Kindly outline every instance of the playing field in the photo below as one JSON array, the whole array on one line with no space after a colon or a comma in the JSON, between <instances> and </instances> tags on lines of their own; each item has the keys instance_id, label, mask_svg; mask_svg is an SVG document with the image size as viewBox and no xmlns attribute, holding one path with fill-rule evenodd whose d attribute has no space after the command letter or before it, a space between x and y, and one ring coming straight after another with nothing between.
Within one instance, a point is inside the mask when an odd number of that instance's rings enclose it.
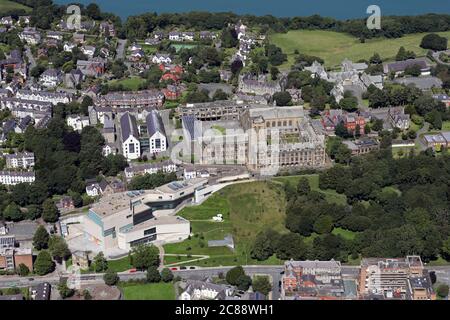
<instances>
[{"instance_id":1,"label":"playing field","mask_svg":"<svg viewBox=\"0 0 450 320\"><path fill-rule=\"evenodd\" d=\"M23 9L24 10L27 12L31 12L32 9L31 8L18 3L7 0L0 0L0 13L7 12L13 10Z\"/></svg>"},{"instance_id":2,"label":"playing field","mask_svg":"<svg viewBox=\"0 0 450 320\"><path fill-rule=\"evenodd\" d=\"M175 300L175 291L173 283L151 283L149 284L143 284L129 285L125 284L121 285L123 292L125 300Z\"/></svg>"},{"instance_id":3,"label":"playing field","mask_svg":"<svg viewBox=\"0 0 450 320\"><path fill-rule=\"evenodd\" d=\"M420 43L425 33L407 35L401 38L393 39L380 38L367 40L365 43L360 43L359 39L347 34L329 31L315 30L296 30L285 33L278 33L270 35L270 41L281 48L288 56L289 61L281 67L286 67L294 62L294 52L296 49L301 53L320 57L325 60L326 67L332 67L338 65L346 58L356 61L363 59L369 59L376 51L385 60L389 60L394 58L399 48L403 46L408 50L412 50L418 55L425 55L427 50L420 48ZM450 31L437 33L443 36L450 37Z\"/></svg>"}]
</instances>

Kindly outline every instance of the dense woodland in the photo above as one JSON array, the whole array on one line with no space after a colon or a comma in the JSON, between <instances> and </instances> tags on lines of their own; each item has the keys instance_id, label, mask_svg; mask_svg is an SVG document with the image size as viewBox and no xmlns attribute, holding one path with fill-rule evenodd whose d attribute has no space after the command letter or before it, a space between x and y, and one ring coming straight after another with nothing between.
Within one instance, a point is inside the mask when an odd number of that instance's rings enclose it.
<instances>
[{"instance_id":1,"label":"dense woodland","mask_svg":"<svg viewBox=\"0 0 450 320\"><path fill-rule=\"evenodd\" d=\"M307 178L300 179L297 186L286 184L285 189L287 204L286 228L291 231L285 235L269 230L258 235L252 253L254 258L264 260L274 254L279 258L310 259L327 260L333 258L346 262L351 258L374 256L400 257L409 254L418 254L426 261L437 259L439 255L450 261L450 159L448 155L436 157L427 151L417 156L412 155L399 159L393 159L390 147L352 160L348 166L338 165L321 173L319 177L319 186L322 190L331 189L347 196L347 203L343 205L328 203L320 192L311 191ZM349 240L330 232L338 227L355 232L354 240Z\"/></svg>"}]
</instances>

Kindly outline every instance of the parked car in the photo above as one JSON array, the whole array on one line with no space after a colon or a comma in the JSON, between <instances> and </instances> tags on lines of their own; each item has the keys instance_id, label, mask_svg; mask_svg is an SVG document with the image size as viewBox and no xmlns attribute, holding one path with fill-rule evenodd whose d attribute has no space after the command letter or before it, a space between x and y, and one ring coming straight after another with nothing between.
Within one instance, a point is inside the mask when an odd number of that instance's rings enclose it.
<instances>
[{"instance_id":1,"label":"parked car","mask_svg":"<svg viewBox=\"0 0 450 320\"><path fill-rule=\"evenodd\" d=\"M181 266L180 269L181 270L183 270L188 269L184 266Z\"/></svg>"},{"instance_id":2,"label":"parked car","mask_svg":"<svg viewBox=\"0 0 450 320\"><path fill-rule=\"evenodd\" d=\"M131 269L128 271L131 273L137 272L137 269L135 268Z\"/></svg>"},{"instance_id":3,"label":"parked car","mask_svg":"<svg viewBox=\"0 0 450 320\"><path fill-rule=\"evenodd\" d=\"M178 267L171 267L170 270L174 271L178 270Z\"/></svg>"}]
</instances>

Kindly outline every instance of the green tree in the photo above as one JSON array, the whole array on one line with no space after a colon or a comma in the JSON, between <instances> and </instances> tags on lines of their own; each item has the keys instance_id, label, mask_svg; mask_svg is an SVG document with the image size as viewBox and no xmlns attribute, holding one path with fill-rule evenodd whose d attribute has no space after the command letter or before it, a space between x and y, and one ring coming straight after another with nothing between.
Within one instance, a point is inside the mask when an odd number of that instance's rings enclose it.
<instances>
[{"instance_id":1,"label":"green tree","mask_svg":"<svg viewBox=\"0 0 450 320\"><path fill-rule=\"evenodd\" d=\"M446 50L447 48L447 44L448 40L446 37L442 37L437 34L431 33L433 34L428 34L423 37L420 46L425 49L431 49L429 50L439 51Z\"/></svg>"},{"instance_id":2,"label":"green tree","mask_svg":"<svg viewBox=\"0 0 450 320\"><path fill-rule=\"evenodd\" d=\"M64 259L67 259L70 255L71 253L67 245L67 244L63 238L59 236L51 236L48 244L49 250L56 261L60 262Z\"/></svg>"},{"instance_id":3,"label":"green tree","mask_svg":"<svg viewBox=\"0 0 450 320\"><path fill-rule=\"evenodd\" d=\"M103 253L104 252L100 252L94 257L93 261L94 267L95 272L102 272L108 269L108 262L105 257Z\"/></svg>"},{"instance_id":4,"label":"green tree","mask_svg":"<svg viewBox=\"0 0 450 320\"><path fill-rule=\"evenodd\" d=\"M43 250L38 253L38 254L34 264L34 270L38 275L42 276L47 274L53 271L54 269L54 263L50 254L47 250Z\"/></svg>"},{"instance_id":5,"label":"green tree","mask_svg":"<svg viewBox=\"0 0 450 320\"><path fill-rule=\"evenodd\" d=\"M226 274L226 281L231 285L237 286L239 283L239 279L241 276L245 276L245 272L242 266L236 266L228 271Z\"/></svg>"},{"instance_id":6,"label":"green tree","mask_svg":"<svg viewBox=\"0 0 450 320\"><path fill-rule=\"evenodd\" d=\"M237 286L239 290L247 291L251 285L252 284L252 280L250 276L243 274L245 275L240 275L238 279L237 280Z\"/></svg>"},{"instance_id":7,"label":"green tree","mask_svg":"<svg viewBox=\"0 0 450 320\"><path fill-rule=\"evenodd\" d=\"M446 298L448 296L449 292L449 286L445 284L441 284L437 287L436 291L437 295L442 298Z\"/></svg>"},{"instance_id":8,"label":"green tree","mask_svg":"<svg viewBox=\"0 0 450 320\"><path fill-rule=\"evenodd\" d=\"M298 182L297 187L297 194L301 196L304 196L309 194L311 190L310 183L309 185L309 180L305 177L301 177Z\"/></svg>"},{"instance_id":9,"label":"green tree","mask_svg":"<svg viewBox=\"0 0 450 320\"><path fill-rule=\"evenodd\" d=\"M152 266L156 268L159 264L159 250L155 246L151 245L137 245L133 250L133 266L140 270L145 270Z\"/></svg>"},{"instance_id":10,"label":"green tree","mask_svg":"<svg viewBox=\"0 0 450 320\"><path fill-rule=\"evenodd\" d=\"M89 291L90 290L85 289L84 291L83 289L83 296L84 300L92 300L92 296Z\"/></svg>"},{"instance_id":11,"label":"green tree","mask_svg":"<svg viewBox=\"0 0 450 320\"><path fill-rule=\"evenodd\" d=\"M146 279L147 277L147 282L154 283L160 282L161 280L161 275L158 270L157 267L153 266L149 267L149 269L148 267Z\"/></svg>"},{"instance_id":12,"label":"green tree","mask_svg":"<svg viewBox=\"0 0 450 320\"><path fill-rule=\"evenodd\" d=\"M169 268L164 268L161 272L161 280L164 282L169 282L173 280L174 276L172 272Z\"/></svg>"},{"instance_id":13,"label":"green tree","mask_svg":"<svg viewBox=\"0 0 450 320\"><path fill-rule=\"evenodd\" d=\"M257 276L253 279L252 286L254 292L259 292L267 296L268 294L272 289L272 285L270 282L268 277L266 276Z\"/></svg>"},{"instance_id":14,"label":"green tree","mask_svg":"<svg viewBox=\"0 0 450 320\"><path fill-rule=\"evenodd\" d=\"M75 290L68 287L67 284L67 280L62 280L58 285L58 290L62 298L65 299L74 295L75 291Z\"/></svg>"},{"instance_id":15,"label":"green tree","mask_svg":"<svg viewBox=\"0 0 450 320\"><path fill-rule=\"evenodd\" d=\"M25 265L26 264L20 263L17 269L17 274L18 272L19 276L23 276L22 277L26 276L30 273L30 269Z\"/></svg>"},{"instance_id":16,"label":"green tree","mask_svg":"<svg viewBox=\"0 0 450 320\"><path fill-rule=\"evenodd\" d=\"M281 92L277 92L273 94L273 99L276 103L277 106L287 106L292 104L292 98L288 91L283 91Z\"/></svg>"},{"instance_id":17,"label":"green tree","mask_svg":"<svg viewBox=\"0 0 450 320\"><path fill-rule=\"evenodd\" d=\"M323 215L318 218L314 224L314 229L316 233L321 234L330 233L333 227L333 218L329 215Z\"/></svg>"},{"instance_id":18,"label":"green tree","mask_svg":"<svg viewBox=\"0 0 450 320\"><path fill-rule=\"evenodd\" d=\"M24 216L18 205L13 202L6 207L3 212L3 217L7 220L15 221L19 221L23 220Z\"/></svg>"},{"instance_id":19,"label":"green tree","mask_svg":"<svg viewBox=\"0 0 450 320\"><path fill-rule=\"evenodd\" d=\"M44 226L40 225L36 230L36 231L33 237L33 245L36 250L37 250L48 249L49 239L50 238L48 233Z\"/></svg>"},{"instance_id":20,"label":"green tree","mask_svg":"<svg viewBox=\"0 0 450 320\"><path fill-rule=\"evenodd\" d=\"M117 284L120 279L118 275L115 271L108 269L110 270L107 270L103 277L103 279L106 285L111 286L115 286L113 285Z\"/></svg>"},{"instance_id":21,"label":"green tree","mask_svg":"<svg viewBox=\"0 0 450 320\"><path fill-rule=\"evenodd\" d=\"M50 199L45 200L43 204L43 209L42 218L43 218L45 222L49 222L53 223L57 221L59 216L59 213L57 208L53 200L49 198Z\"/></svg>"}]
</instances>

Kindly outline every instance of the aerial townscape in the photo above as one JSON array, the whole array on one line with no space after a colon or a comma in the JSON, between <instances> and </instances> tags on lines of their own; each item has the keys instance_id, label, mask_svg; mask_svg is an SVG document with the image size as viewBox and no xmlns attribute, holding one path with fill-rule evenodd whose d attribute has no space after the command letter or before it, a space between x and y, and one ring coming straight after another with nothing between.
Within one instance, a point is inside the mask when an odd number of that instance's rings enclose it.
<instances>
[{"instance_id":1,"label":"aerial townscape","mask_svg":"<svg viewBox=\"0 0 450 320\"><path fill-rule=\"evenodd\" d=\"M364 11L358 19L341 20L314 15L285 18L224 12L144 13L125 18L104 11L95 3L71 6L69 1L33 0L0 0L0 300L236 300L259 301L282 300L449 300L450 270L450 81L450 14L429 13L411 16L382 16L382 29L368 29Z\"/></svg>"}]
</instances>

